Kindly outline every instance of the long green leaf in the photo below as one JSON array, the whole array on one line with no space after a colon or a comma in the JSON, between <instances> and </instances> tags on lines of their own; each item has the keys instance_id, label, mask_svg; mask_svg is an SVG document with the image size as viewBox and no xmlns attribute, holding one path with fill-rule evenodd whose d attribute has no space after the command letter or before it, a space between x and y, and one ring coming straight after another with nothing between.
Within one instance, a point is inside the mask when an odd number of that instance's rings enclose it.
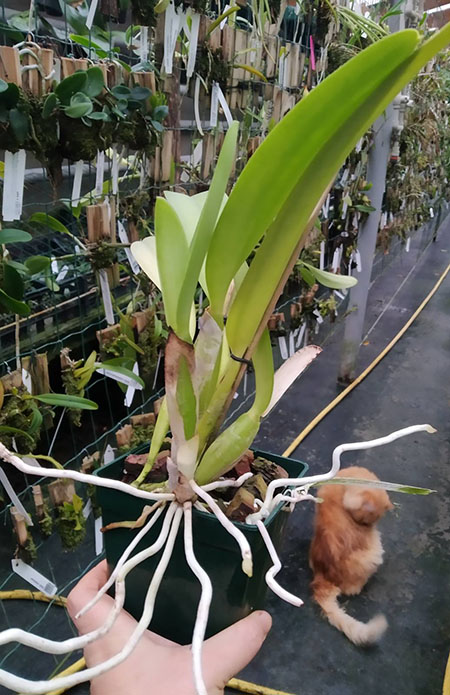
<instances>
[{"instance_id":1,"label":"long green leaf","mask_svg":"<svg viewBox=\"0 0 450 695\"><path fill-rule=\"evenodd\" d=\"M33 438L28 432L21 429L10 426L0 425L0 434L3 433L8 434L14 436L19 436L24 437L31 441L34 444Z\"/></svg>"},{"instance_id":2,"label":"long green leaf","mask_svg":"<svg viewBox=\"0 0 450 695\"><path fill-rule=\"evenodd\" d=\"M393 492L415 495L428 495L437 491L431 489L401 484L382 481L360 479L340 477L341 476L317 483L313 483L314 486L319 486L332 484L345 485L355 485L367 488L381 489Z\"/></svg>"},{"instance_id":3,"label":"long green leaf","mask_svg":"<svg viewBox=\"0 0 450 695\"><path fill-rule=\"evenodd\" d=\"M273 130L282 134L274 140L284 150L287 141L291 149L299 149L303 156L297 172L290 172L296 181L276 214L272 206L273 219L232 306L227 324L227 334L231 347L236 354L241 355L255 334L285 269L306 228L307 223L320 197L359 138L404 85L436 52L450 41L450 25L415 51L418 35L413 29L386 38L370 47L330 76L309 95ZM239 204L239 214L235 211L236 221L229 231L244 233L240 226L242 220L247 220L245 210L248 201L252 199L250 182L248 195L235 195L233 205ZM211 300L217 289L216 308L224 290L216 283L222 268L218 268L210 290ZM237 184L219 221L218 230L237 189ZM263 168L266 155L272 151L268 148L259 164ZM260 238L265 231L262 225L256 235ZM286 168L290 170L291 161L298 158L293 154ZM264 148L264 142L249 162ZM347 96L343 101L340 96L345 90ZM287 121L288 129L280 128ZM210 281L207 264L208 287ZM237 256L235 264L241 260Z\"/></svg>"},{"instance_id":4,"label":"long green leaf","mask_svg":"<svg viewBox=\"0 0 450 695\"><path fill-rule=\"evenodd\" d=\"M235 157L237 137L240 125L235 121L230 127L225 137L205 203L204 203L192 242L189 249L189 257L184 279L179 296L177 312L177 323L183 335L188 335L190 312L200 274L219 214L221 210L229 178Z\"/></svg>"},{"instance_id":5,"label":"long green leaf","mask_svg":"<svg viewBox=\"0 0 450 695\"><path fill-rule=\"evenodd\" d=\"M299 262L307 269L315 279L319 283L326 287L333 289L344 289L349 288L357 284L357 279L349 275L341 275L322 270L319 269L303 261Z\"/></svg>"},{"instance_id":6,"label":"long green leaf","mask_svg":"<svg viewBox=\"0 0 450 695\"><path fill-rule=\"evenodd\" d=\"M166 317L167 323L183 341L190 341L189 321L192 299L189 304L187 319L179 329L177 310L183 279L185 275L189 250L181 221L167 200L163 198L158 198L155 207L155 227L157 260Z\"/></svg>"},{"instance_id":7,"label":"long green leaf","mask_svg":"<svg viewBox=\"0 0 450 695\"><path fill-rule=\"evenodd\" d=\"M90 410L97 410L98 407L97 403L87 399L71 395L52 393L42 394L30 396L28 397L51 406Z\"/></svg>"},{"instance_id":8,"label":"long green leaf","mask_svg":"<svg viewBox=\"0 0 450 695\"><path fill-rule=\"evenodd\" d=\"M19 301L11 297L2 289L0 289L0 310L2 305L4 307L9 311L13 313L17 314L21 316L27 316L32 312L28 304L22 301Z\"/></svg>"},{"instance_id":9,"label":"long green leaf","mask_svg":"<svg viewBox=\"0 0 450 695\"><path fill-rule=\"evenodd\" d=\"M27 232L22 230L10 228L0 229L0 244L17 243L22 242L26 242L32 239L32 235Z\"/></svg>"},{"instance_id":10,"label":"long green leaf","mask_svg":"<svg viewBox=\"0 0 450 695\"><path fill-rule=\"evenodd\" d=\"M207 259L206 274L212 307L213 316L220 317L225 296L231 281L238 268L271 225L272 237L277 236L278 250L270 279L264 276L267 269L257 268L269 292L273 290L273 277L280 277L280 267L286 267L293 249L291 232L298 240L316 202L358 139L418 69L450 41L450 27L448 26L417 50L419 35L415 30L407 30L385 38L365 50L332 74L296 106L274 129L248 162L233 190L218 223ZM295 191L298 200L295 230L286 230L280 225L272 224ZM244 280L245 292L256 277L253 273Z\"/></svg>"}]
</instances>

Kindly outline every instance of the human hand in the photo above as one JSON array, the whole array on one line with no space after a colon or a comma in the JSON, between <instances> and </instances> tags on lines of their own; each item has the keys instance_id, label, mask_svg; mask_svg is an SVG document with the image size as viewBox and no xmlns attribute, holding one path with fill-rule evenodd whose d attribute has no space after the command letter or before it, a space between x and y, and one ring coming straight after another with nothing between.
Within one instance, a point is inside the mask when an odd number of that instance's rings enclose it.
<instances>
[{"instance_id":1,"label":"human hand","mask_svg":"<svg viewBox=\"0 0 450 695\"><path fill-rule=\"evenodd\" d=\"M189 647L178 645L147 630L133 652L123 663L91 681L91 695L165 695L195 695L192 671L192 655ZM256 612L206 641L203 650L203 676L209 695L221 695L228 680L248 664L258 652L271 627L271 616L262 610ZM88 613L76 620L75 616L108 579L107 562L103 561L83 577L68 596L67 610L81 635L98 628L105 620L112 608L113 599L106 594ZM89 668L118 653L138 623L124 609L107 635L86 647L84 653Z\"/></svg>"}]
</instances>

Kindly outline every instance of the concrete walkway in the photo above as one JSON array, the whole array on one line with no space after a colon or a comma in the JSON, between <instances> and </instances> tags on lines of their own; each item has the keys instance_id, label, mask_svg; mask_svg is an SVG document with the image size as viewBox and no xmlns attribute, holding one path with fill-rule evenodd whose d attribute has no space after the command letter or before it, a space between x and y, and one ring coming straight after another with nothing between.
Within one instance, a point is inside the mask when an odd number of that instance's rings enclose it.
<instances>
[{"instance_id":1,"label":"concrete walkway","mask_svg":"<svg viewBox=\"0 0 450 695\"><path fill-rule=\"evenodd\" d=\"M322 618L310 599L307 555L312 532L313 509L306 505L292 516L283 554L284 570L279 576L280 584L303 597L306 605L297 610L270 595L267 605L275 624L258 658L240 675L245 679L297 695L377 695L381 692L399 695L440 695L450 642L450 426L450 275L402 340L361 385L356 388L302 443L292 457L307 461L313 474L329 469L331 452L338 443L376 438L407 425L429 422L438 429L437 435L419 434L373 451L345 454L343 465L358 464L372 469L381 479L434 488L438 493L428 497L392 496L397 508L382 521L381 528L385 550L385 563L360 596L349 599L345 604L350 615L365 621L380 612L387 614L389 629L379 646L366 650L354 646ZM336 333L318 360L298 383L294 385L261 430L258 446L281 453L318 411L335 397L340 331ZM430 246L369 337L369 345L362 348L361 370L376 356L404 324L435 283L450 261L450 219L441 228L437 242ZM380 298L381 285L386 297L386 282L398 287L405 273L400 260L372 287L367 329L385 308Z\"/></svg>"}]
</instances>

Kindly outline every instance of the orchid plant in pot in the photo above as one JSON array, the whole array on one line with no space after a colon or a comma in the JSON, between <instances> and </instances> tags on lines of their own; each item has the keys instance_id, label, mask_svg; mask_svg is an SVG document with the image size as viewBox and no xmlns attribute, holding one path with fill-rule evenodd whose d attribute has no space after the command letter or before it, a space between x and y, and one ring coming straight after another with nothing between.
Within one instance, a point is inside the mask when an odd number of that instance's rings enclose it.
<instances>
[{"instance_id":1,"label":"orchid plant in pot","mask_svg":"<svg viewBox=\"0 0 450 695\"><path fill-rule=\"evenodd\" d=\"M85 671L46 682L33 682L0 670L0 682L13 690L38 694L86 681L121 663L132 651L152 621L156 597L175 545L181 542L189 567L201 588L192 641L193 667L197 693L207 695L202 675L201 651L214 586L195 554L198 515L214 518L240 550L236 573L253 574L252 548L240 525L231 523L211 493L226 487L241 485L246 475L231 480L221 478L254 441L262 418L317 350L298 354L274 376L267 321L340 165L357 141L406 83L440 50L450 42L450 24L424 44L416 31L409 30L384 38L355 57L320 84L277 125L249 161L228 198L225 193L235 154L238 126L234 123L227 133L209 190L192 198L168 191L155 205L155 235L133 245L132 250L141 267L161 289L169 333L165 357L165 399L158 416L146 464L138 478L130 485L106 468L100 475L92 476L74 471L48 470L49 477L68 477L119 493L123 510L116 509L118 525L139 528L120 556L108 582L81 612L85 612L114 584L115 606L101 627L85 635L60 642L39 637L20 630L8 630L0 634L0 643L14 641L58 655L88 645L111 629L124 604L129 572L162 550L147 586L141 616L130 639L115 656ZM246 519L247 526L260 534L273 562L265 580L280 596L298 606L302 600L283 590L274 579L281 566L270 536L268 519L277 507L310 498L309 486L331 479L338 471L343 450L375 447L417 430L433 431L429 424L405 429L375 441L337 447L328 474L272 480L261 503ZM251 360L255 371L256 392L250 409L221 431L226 414L241 379ZM146 482L168 431L172 437L170 454L167 458L168 480L151 484ZM196 328L194 296L199 282L210 303ZM2 447L1 458L31 475L37 472ZM134 498L142 502L140 518L130 524L131 502ZM390 490L413 491L394 484L386 484ZM158 532L153 542L147 540L158 526ZM250 266L246 259L254 252Z\"/></svg>"}]
</instances>

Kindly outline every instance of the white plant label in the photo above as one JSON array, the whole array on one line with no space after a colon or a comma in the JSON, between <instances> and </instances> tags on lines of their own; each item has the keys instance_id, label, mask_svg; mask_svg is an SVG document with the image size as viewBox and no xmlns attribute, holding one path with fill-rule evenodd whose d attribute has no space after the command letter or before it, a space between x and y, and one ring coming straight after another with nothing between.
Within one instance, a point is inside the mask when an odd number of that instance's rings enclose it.
<instances>
[{"instance_id":1,"label":"white plant label","mask_svg":"<svg viewBox=\"0 0 450 695\"><path fill-rule=\"evenodd\" d=\"M28 526L32 526L34 525L32 520L15 491L8 479L3 469L0 467L0 481L4 488L13 505L16 507L19 512L25 519Z\"/></svg>"},{"instance_id":2,"label":"white plant label","mask_svg":"<svg viewBox=\"0 0 450 695\"><path fill-rule=\"evenodd\" d=\"M98 150L96 160L96 172L95 191L95 195L102 195L103 191L104 178L105 164L105 152L102 150Z\"/></svg>"},{"instance_id":3,"label":"white plant label","mask_svg":"<svg viewBox=\"0 0 450 695\"><path fill-rule=\"evenodd\" d=\"M359 274L362 270L361 255L358 249L355 249L357 250L353 253L355 254L356 268L356 269Z\"/></svg>"},{"instance_id":4,"label":"white plant label","mask_svg":"<svg viewBox=\"0 0 450 695\"><path fill-rule=\"evenodd\" d=\"M148 38L149 30L148 26L141 26L140 37L140 47L139 45L140 60L143 62L147 62L149 53L149 43Z\"/></svg>"},{"instance_id":5,"label":"white plant label","mask_svg":"<svg viewBox=\"0 0 450 695\"><path fill-rule=\"evenodd\" d=\"M339 259L340 255L339 248L336 248L333 255L332 267L332 271L335 272L338 270L339 266Z\"/></svg>"},{"instance_id":6,"label":"white plant label","mask_svg":"<svg viewBox=\"0 0 450 695\"><path fill-rule=\"evenodd\" d=\"M22 380L23 384L28 392L28 393L32 394L32 380L31 375L27 370L22 367Z\"/></svg>"},{"instance_id":7,"label":"white plant label","mask_svg":"<svg viewBox=\"0 0 450 695\"><path fill-rule=\"evenodd\" d=\"M125 250L126 255L133 273L137 275L140 271L140 267L134 258L131 252L130 248L126 247ZM120 241L124 244L129 244L129 239L127 233L123 224L119 219L117 222L117 228L118 234Z\"/></svg>"},{"instance_id":8,"label":"white plant label","mask_svg":"<svg viewBox=\"0 0 450 695\"><path fill-rule=\"evenodd\" d=\"M64 265L61 269L56 277L56 283L59 283L64 280L64 279L67 275L70 269L68 265Z\"/></svg>"},{"instance_id":9,"label":"white plant label","mask_svg":"<svg viewBox=\"0 0 450 695\"><path fill-rule=\"evenodd\" d=\"M293 331L290 331L289 334L289 357L292 357L294 354L295 350L295 346L294 341L295 335Z\"/></svg>"},{"instance_id":10,"label":"white plant label","mask_svg":"<svg viewBox=\"0 0 450 695\"><path fill-rule=\"evenodd\" d=\"M344 186L348 179L350 171L349 168L346 168L343 173L340 183L341 186Z\"/></svg>"},{"instance_id":11,"label":"white plant label","mask_svg":"<svg viewBox=\"0 0 450 695\"><path fill-rule=\"evenodd\" d=\"M387 215L384 211L381 216L380 227L383 229L387 224Z\"/></svg>"},{"instance_id":12,"label":"white plant label","mask_svg":"<svg viewBox=\"0 0 450 695\"><path fill-rule=\"evenodd\" d=\"M202 159L203 153L203 141L199 141L195 147L192 156L192 160L193 166L198 166L200 163Z\"/></svg>"},{"instance_id":13,"label":"white plant label","mask_svg":"<svg viewBox=\"0 0 450 695\"><path fill-rule=\"evenodd\" d=\"M219 105L218 96L218 82L213 82L211 93L210 119L210 127L213 128L217 126L218 118L218 103Z\"/></svg>"},{"instance_id":14,"label":"white plant label","mask_svg":"<svg viewBox=\"0 0 450 695\"><path fill-rule=\"evenodd\" d=\"M97 556L101 554L103 550L103 535L101 531L102 525L103 527L102 517L98 517L100 518L95 519L95 527L94 525L95 533L95 552Z\"/></svg>"},{"instance_id":15,"label":"white plant label","mask_svg":"<svg viewBox=\"0 0 450 695\"><path fill-rule=\"evenodd\" d=\"M248 377L248 373L246 369L244 376L243 383L243 392L244 398L247 394Z\"/></svg>"},{"instance_id":16,"label":"white plant label","mask_svg":"<svg viewBox=\"0 0 450 695\"><path fill-rule=\"evenodd\" d=\"M105 311L105 315L108 325L112 325L115 323L114 319L114 315L107 272L106 269L99 269L99 277L100 285L103 301Z\"/></svg>"},{"instance_id":17,"label":"white plant label","mask_svg":"<svg viewBox=\"0 0 450 695\"><path fill-rule=\"evenodd\" d=\"M36 466L34 467L41 468L41 466L37 460L33 457L23 457L23 462L29 465Z\"/></svg>"},{"instance_id":18,"label":"white plant label","mask_svg":"<svg viewBox=\"0 0 450 695\"><path fill-rule=\"evenodd\" d=\"M105 449L105 450L103 458L103 465L106 465L110 463L114 460L116 456L115 450L109 443Z\"/></svg>"},{"instance_id":19,"label":"white plant label","mask_svg":"<svg viewBox=\"0 0 450 695\"><path fill-rule=\"evenodd\" d=\"M325 242L324 240L320 242L320 249L319 268L320 270L324 270L325 249Z\"/></svg>"},{"instance_id":20,"label":"white plant label","mask_svg":"<svg viewBox=\"0 0 450 695\"><path fill-rule=\"evenodd\" d=\"M282 359L284 360L288 359L288 353L287 344L285 336L279 336L278 339L279 346Z\"/></svg>"},{"instance_id":21,"label":"white plant label","mask_svg":"<svg viewBox=\"0 0 450 695\"><path fill-rule=\"evenodd\" d=\"M196 125L199 133L203 138L204 133L202 128L200 112L200 106L199 102L200 92L200 77L198 74L195 81L194 96L194 114Z\"/></svg>"},{"instance_id":22,"label":"white plant label","mask_svg":"<svg viewBox=\"0 0 450 695\"><path fill-rule=\"evenodd\" d=\"M91 1L88 13L86 20L86 26L89 31L93 28L92 27L94 20L98 4L98 0L91 0Z\"/></svg>"},{"instance_id":23,"label":"white plant label","mask_svg":"<svg viewBox=\"0 0 450 695\"><path fill-rule=\"evenodd\" d=\"M115 143L112 147L112 161L111 165L112 185L112 192L115 196L118 192L118 184L119 162L119 157L117 151L117 146Z\"/></svg>"},{"instance_id":24,"label":"white plant label","mask_svg":"<svg viewBox=\"0 0 450 695\"><path fill-rule=\"evenodd\" d=\"M173 64L173 59L176 43L180 28L180 21L182 18L183 13L180 7L180 14L176 10L174 5L171 1L166 9L165 16L164 41L164 52L163 63L166 74L168 75L172 74Z\"/></svg>"},{"instance_id":25,"label":"white plant label","mask_svg":"<svg viewBox=\"0 0 450 695\"><path fill-rule=\"evenodd\" d=\"M303 323L300 328L298 334L296 344L296 349L300 348L303 338L305 334L306 327L306 323Z\"/></svg>"},{"instance_id":26,"label":"white plant label","mask_svg":"<svg viewBox=\"0 0 450 695\"><path fill-rule=\"evenodd\" d=\"M233 120L231 112L227 102L223 93L219 85L218 86L218 96L219 102L222 108L229 127L232 125Z\"/></svg>"},{"instance_id":27,"label":"white plant label","mask_svg":"<svg viewBox=\"0 0 450 695\"><path fill-rule=\"evenodd\" d=\"M319 325L323 323L323 318L319 311L317 309L313 311L313 313L316 318L316 320Z\"/></svg>"},{"instance_id":28,"label":"white plant label","mask_svg":"<svg viewBox=\"0 0 450 695\"><path fill-rule=\"evenodd\" d=\"M22 212L24 183L25 175L26 154L25 150L20 150L14 154L5 150L4 163L3 192L2 211L3 221L11 221L20 219Z\"/></svg>"},{"instance_id":29,"label":"white plant label","mask_svg":"<svg viewBox=\"0 0 450 695\"><path fill-rule=\"evenodd\" d=\"M32 567L21 560L13 558L11 561L12 570L31 585L43 593L48 596L55 596L57 593L57 586L51 581Z\"/></svg>"},{"instance_id":30,"label":"white plant label","mask_svg":"<svg viewBox=\"0 0 450 695\"><path fill-rule=\"evenodd\" d=\"M117 372L112 369L104 368L99 368L95 371L107 377L111 378L120 383L122 383L128 386L131 386L137 390L142 390L142 385L137 382L132 378Z\"/></svg>"},{"instance_id":31,"label":"white plant label","mask_svg":"<svg viewBox=\"0 0 450 695\"><path fill-rule=\"evenodd\" d=\"M221 21L220 26L220 30L222 30L224 28L227 21L228 17L226 17ZM228 4L226 4L223 10L223 14L224 13L229 9L230 9L230 5Z\"/></svg>"},{"instance_id":32,"label":"white plant label","mask_svg":"<svg viewBox=\"0 0 450 695\"><path fill-rule=\"evenodd\" d=\"M57 274L59 268L57 260L53 257L52 256L51 263L51 269L54 274Z\"/></svg>"},{"instance_id":33,"label":"white plant label","mask_svg":"<svg viewBox=\"0 0 450 695\"><path fill-rule=\"evenodd\" d=\"M192 11L191 18L191 27L189 44L188 63L187 61L186 75L188 79L193 75L196 59L197 52L198 40L200 21L200 14Z\"/></svg>"},{"instance_id":34,"label":"white plant label","mask_svg":"<svg viewBox=\"0 0 450 695\"><path fill-rule=\"evenodd\" d=\"M433 218L434 218L434 211L433 207L430 207L429 209L430 217Z\"/></svg>"},{"instance_id":35,"label":"white plant label","mask_svg":"<svg viewBox=\"0 0 450 695\"><path fill-rule=\"evenodd\" d=\"M78 160L75 164L75 168L74 172L73 183L71 198L71 203L72 207L76 207L80 199L81 193L81 188L83 172L83 160Z\"/></svg>"},{"instance_id":36,"label":"white plant label","mask_svg":"<svg viewBox=\"0 0 450 695\"><path fill-rule=\"evenodd\" d=\"M86 520L88 518L92 511L92 503L91 499L88 499L88 500L84 507L82 511L83 516Z\"/></svg>"},{"instance_id":37,"label":"white plant label","mask_svg":"<svg viewBox=\"0 0 450 695\"><path fill-rule=\"evenodd\" d=\"M344 300L345 298L345 296L344 291L341 292L337 290L334 290L334 293L339 299Z\"/></svg>"},{"instance_id":38,"label":"white plant label","mask_svg":"<svg viewBox=\"0 0 450 695\"><path fill-rule=\"evenodd\" d=\"M282 53L279 58L279 72L278 83L282 86L284 86L285 63L286 59L286 54Z\"/></svg>"},{"instance_id":39,"label":"white plant label","mask_svg":"<svg viewBox=\"0 0 450 695\"><path fill-rule=\"evenodd\" d=\"M127 407L131 406L134 396L138 386L137 382L131 382L128 387L125 396L124 403ZM138 364L136 361L133 366L133 373L139 376L139 369Z\"/></svg>"},{"instance_id":40,"label":"white plant label","mask_svg":"<svg viewBox=\"0 0 450 695\"><path fill-rule=\"evenodd\" d=\"M408 252L410 251L410 237L408 237L406 241L405 251Z\"/></svg>"},{"instance_id":41,"label":"white plant label","mask_svg":"<svg viewBox=\"0 0 450 695\"><path fill-rule=\"evenodd\" d=\"M325 218L326 220L328 217L330 205L330 199L331 197L329 193L322 208L322 211Z\"/></svg>"}]
</instances>

